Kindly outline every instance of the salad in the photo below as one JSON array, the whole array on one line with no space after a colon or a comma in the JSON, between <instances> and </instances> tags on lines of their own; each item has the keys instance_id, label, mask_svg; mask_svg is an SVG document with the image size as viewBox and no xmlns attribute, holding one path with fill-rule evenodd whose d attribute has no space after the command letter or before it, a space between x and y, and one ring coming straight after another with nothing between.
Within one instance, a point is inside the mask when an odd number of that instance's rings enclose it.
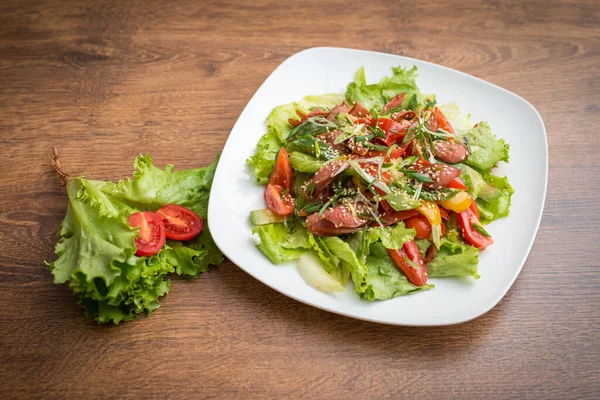
<instances>
[{"instance_id":1,"label":"salad","mask_svg":"<svg viewBox=\"0 0 600 400\"><path fill-rule=\"evenodd\" d=\"M358 295L366 300L385 300L434 287L428 278L445 277L470 277L478 279L478 257L494 240L483 226L508 215L513 190L507 178L495 175L492 170L500 162L509 160L509 145L492 134L490 126L485 122L472 123L454 104L438 105L434 94L421 93L416 83L417 68L407 69L397 67L377 84L367 84L364 69L360 68L344 94L330 94L306 97L300 101L275 107L267 119L267 131L258 142L255 154L247 160L259 183L265 186L265 208L251 212L253 231L261 241L256 247L276 265L296 259L300 273L307 283L325 292L344 291L350 279Z\"/></svg>"}]
</instances>

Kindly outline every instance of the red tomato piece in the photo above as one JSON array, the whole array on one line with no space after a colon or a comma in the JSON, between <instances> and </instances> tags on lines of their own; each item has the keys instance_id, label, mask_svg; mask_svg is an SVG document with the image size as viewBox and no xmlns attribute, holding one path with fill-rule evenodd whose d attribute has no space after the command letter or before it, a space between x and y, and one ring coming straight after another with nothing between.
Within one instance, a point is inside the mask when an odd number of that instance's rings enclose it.
<instances>
[{"instance_id":1,"label":"red tomato piece","mask_svg":"<svg viewBox=\"0 0 600 400\"><path fill-rule=\"evenodd\" d=\"M150 256L158 253L165 243L165 227L158 214L148 211L143 212L137 212L130 215L128 219L130 226L139 228L138 235L134 240L136 248L136 255L141 256Z\"/></svg>"},{"instance_id":2,"label":"red tomato piece","mask_svg":"<svg viewBox=\"0 0 600 400\"><path fill-rule=\"evenodd\" d=\"M482 250L489 246L489 245L493 244L492 238L485 236L474 228L473 224L478 224L480 223L479 219L470 207L469 209L457 214L458 216L458 221L464 238L467 243Z\"/></svg>"},{"instance_id":3,"label":"red tomato piece","mask_svg":"<svg viewBox=\"0 0 600 400\"><path fill-rule=\"evenodd\" d=\"M428 239L431 235L431 225L425 216L421 215L419 215L409 218L405 222L406 228L411 228L415 229L416 233L415 238L420 239Z\"/></svg>"},{"instance_id":4,"label":"red tomato piece","mask_svg":"<svg viewBox=\"0 0 600 400\"><path fill-rule=\"evenodd\" d=\"M197 236L201 231L203 227L203 221L196 213L189 209L179 205L173 204L169 204L159 209L157 213L164 224L166 237L170 239L182 241L189 240Z\"/></svg>"},{"instance_id":5,"label":"red tomato piece","mask_svg":"<svg viewBox=\"0 0 600 400\"><path fill-rule=\"evenodd\" d=\"M454 188L462 190L468 190L464 182L460 177L457 177L445 186L448 188Z\"/></svg>"},{"instance_id":6,"label":"red tomato piece","mask_svg":"<svg viewBox=\"0 0 600 400\"><path fill-rule=\"evenodd\" d=\"M450 133L455 134L455 132L448 120L442 112L438 107L434 107L434 113L437 120L438 129L442 129Z\"/></svg>"},{"instance_id":7,"label":"red tomato piece","mask_svg":"<svg viewBox=\"0 0 600 400\"><path fill-rule=\"evenodd\" d=\"M284 147L282 147L279 153L273 170L270 176L269 182L270 184L282 186L284 188L288 191L292 191L293 181L293 171L289 157Z\"/></svg>"},{"instance_id":8,"label":"red tomato piece","mask_svg":"<svg viewBox=\"0 0 600 400\"><path fill-rule=\"evenodd\" d=\"M288 190L284 195L283 192L284 188L282 186L269 183L266 188L264 196L267 206L275 215L283 216L291 214L293 210L293 201Z\"/></svg>"},{"instance_id":9,"label":"red tomato piece","mask_svg":"<svg viewBox=\"0 0 600 400\"><path fill-rule=\"evenodd\" d=\"M418 286L422 286L426 284L427 278L427 270L426 265L415 242L411 240L411 241L404 243L402 249L396 250L388 249L388 253L392 259L403 273L404 273L410 282ZM405 260L409 260L419 268L416 268Z\"/></svg>"}]
</instances>

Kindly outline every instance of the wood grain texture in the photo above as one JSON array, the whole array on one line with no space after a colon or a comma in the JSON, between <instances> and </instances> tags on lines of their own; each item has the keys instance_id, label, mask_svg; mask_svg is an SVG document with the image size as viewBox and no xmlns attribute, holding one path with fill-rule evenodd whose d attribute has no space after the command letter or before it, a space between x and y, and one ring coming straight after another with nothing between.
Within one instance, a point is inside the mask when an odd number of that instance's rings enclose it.
<instances>
[{"instance_id":1,"label":"wood grain texture","mask_svg":"<svg viewBox=\"0 0 600 400\"><path fill-rule=\"evenodd\" d=\"M28 1L4 0L0 4L0 222L0 392L3 398L400 398L600 398L600 274L599 227L600 71L600 7L597 1L586 1L372 2L356 7L347 2L323 1L310 3L273 1ZM207 165L223 147L234 121L257 88L277 65L297 51L314 46L351 47L404 55L434 62L478 76L515 92L532 102L541 113L548 131L550 166L548 194L540 231L524 269L507 296L490 313L463 325L435 328L408 328L384 326L341 317L295 302L259 283L229 262L194 281L177 280L155 315L116 327L98 326L84 318L66 287L55 285L42 260L52 258L56 231L66 208L66 196L45 163L51 145L59 146L68 170L101 179L116 179L130 173L133 155L148 151L159 166L168 162L182 168Z\"/></svg>"}]
</instances>

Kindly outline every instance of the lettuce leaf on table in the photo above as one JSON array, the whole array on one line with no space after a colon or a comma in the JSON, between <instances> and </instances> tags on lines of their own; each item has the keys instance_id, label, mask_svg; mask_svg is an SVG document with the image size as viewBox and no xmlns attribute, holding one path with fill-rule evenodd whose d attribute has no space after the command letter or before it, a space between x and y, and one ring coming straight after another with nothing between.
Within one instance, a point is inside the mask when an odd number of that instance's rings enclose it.
<instances>
[{"instance_id":1,"label":"lettuce leaf on table","mask_svg":"<svg viewBox=\"0 0 600 400\"><path fill-rule=\"evenodd\" d=\"M66 186L69 202L67 212L58 233L60 238L55 250L58 259L48 265L56 283L68 282L71 289L78 298L80 305L86 309L85 314L99 322L118 322L133 320L142 312L149 314L160 306L158 300L170 290L170 281L165 277L174 271L180 275L195 276L208 270L208 264L219 265L224 258L214 243L206 225L199 237L187 242L169 241L156 255L149 257L137 257L134 241L138 230L129 226L127 219L131 213L144 210L154 210L168 203L175 203L185 205L205 217L208 198L205 191L210 189L216 163L206 168L185 170L171 173L172 166L162 171L152 166L149 156L143 156L135 160L136 171L133 178L117 183L90 180L80 177L70 179ZM157 190L155 185L164 185L162 190Z\"/></svg>"}]
</instances>

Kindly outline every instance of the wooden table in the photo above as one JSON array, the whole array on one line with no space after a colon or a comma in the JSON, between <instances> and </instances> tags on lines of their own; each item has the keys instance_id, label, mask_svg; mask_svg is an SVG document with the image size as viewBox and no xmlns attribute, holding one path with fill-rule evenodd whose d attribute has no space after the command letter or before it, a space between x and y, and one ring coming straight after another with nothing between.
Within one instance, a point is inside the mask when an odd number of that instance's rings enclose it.
<instances>
[{"instance_id":1,"label":"wooden table","mask_svg":"<svg viewBox=\"0 0 600 400\"><path fill-rule=\"evenodd\" d=\"M290 5L280 1L239 1L228 5L197 1L3 1L0 5L0 369L1 398L327 398L600 398L600 266L599 235L600 133L600 9L598 1L481 2L464 5L457 2L380 2L369 6L329 1ZM293 301L258 282L229 262L194 281L177 280L154 316L117 326L98 326L83 316L66 286L56 286L42 260L52 260L56 233L68 200L46 160L52 145L59 146L66 169L100 179L115 179L131 174L133 157L142 151L151 153L157 164L173 163L178 167L206 166L222 148L234 121L257 88L276 66L293 53L314 46L353 47L410 56L459 69L514 91L532 102L543 116L548 132L550 171L546 207L538 236L524 269L507 296L488 314L459 326L421 329L384 326L341 317Z\"/></svg>"}]
</instances>

